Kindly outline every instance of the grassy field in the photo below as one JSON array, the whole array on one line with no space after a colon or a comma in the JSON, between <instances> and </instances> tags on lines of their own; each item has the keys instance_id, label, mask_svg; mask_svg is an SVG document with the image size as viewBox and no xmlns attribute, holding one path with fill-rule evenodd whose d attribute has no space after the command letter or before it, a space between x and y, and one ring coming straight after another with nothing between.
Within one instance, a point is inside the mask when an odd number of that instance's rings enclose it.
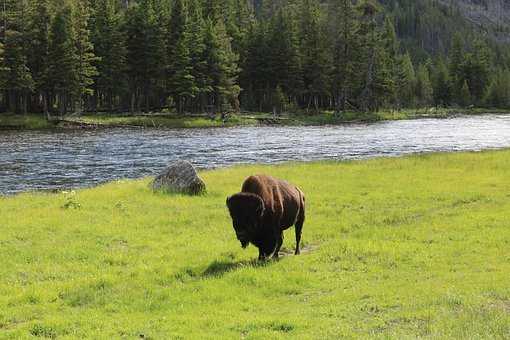
<instances>
[{"instance_id":1,"label":"grassy field","mask_svg":"<svg viewBox=\"0 0 510 340\"><path fill-rule=\"evenodd\" d=\"M71 339L138 339L316 339L361 338L508 339L510 335L510 150L479 153L438 154L342 163L300 163L277 166L248 166L201 172L208 186L208 194L200 197L154 194L147 187L149 179L115 182L96 188L58 194L35 193L0 199L0 339L13 339L37 337ZM243 251L235 238L225 205L225 197L238 191L244 178L254 173L266 173L287 179L300 186L307 196L308 211L303 234L306 252L300 256L287 256L280 260L261 264L253 261L258 256L254 246ZM288 251L294 248L293 233L289 230L283 247Z\"/></svg>"},{"instance_id":2,"label":"grassy field","mask_svg":"<svg viewBox=\"0 0 510 340\"><path fill-rule=\"evenodd\" d=\"M472 115L490 113L510 113L510 110L473 108L469 109L457 109L433 108L429 109L422 109L384 110L376 113L344 112L339 115L331 111L315 114L284 114L276 117L269 113L247 113L236 115L231 115L224 121L219 114L212 119L205 116L181 116L173 114L141 115L127 115L87 114L82 116L67 118L67 123L60 123L48 122L43 115L12 115L0 114L0 129L37 129L76 128L83 124L87 124L98 127L109 127L130 126L154 128L200 128L246 126L274 124L295 126L310 125L331 125L355 122L372 122L384 120L398 120L428 118L446 118L461 114Z\"/></svg>"}]
</instances>

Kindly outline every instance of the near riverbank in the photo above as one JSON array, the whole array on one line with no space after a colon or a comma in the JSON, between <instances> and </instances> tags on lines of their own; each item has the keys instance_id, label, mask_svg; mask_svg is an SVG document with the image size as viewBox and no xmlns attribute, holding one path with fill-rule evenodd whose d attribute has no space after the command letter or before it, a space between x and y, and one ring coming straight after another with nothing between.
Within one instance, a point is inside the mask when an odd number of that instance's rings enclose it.
<instances>
[{"instance_id":1,"label":"near riverbank","mask_svg":"<svg viewBox=\"0 0 510 340\"><path fill-rule=\"evenodd\" d=\"M510 207L510 150L477 153L436 154L352 162L295 163L276 166L246 166L201 172L209 192L199 197L153 194L148 188L148 179L116 182L96 188L56 194L35 193L0 199L0 257L0 336L14 339L35 336L53 338L194 338L256 339L279 338L313 339L362 338L471 338L506 338L510 333L510 291L508 287L510 230L508 222ZM261 264L252 261L258 254L254 247L242 250L235 237L225 205L226 196L238 191L244 178L255 173L265 173L286 179L300 186L307 195L307 217L303 235L306 252L300 257L288 256L279 261ZM284 247L289 253L294 247L293 231L287 231Z\"/></svg>"},{"instance_id":2,"label":"near riverbank","mask_svg":"<svg viewBox=\"0 0 510 340\"><path fill-rule=\"evenodd\" d=\"M473 108L467 109L455 109L432 108L428 109L410 109L394 111L382 111L374 113L346 112L339 114L332 112L326 112L311 115L303 114L290 114L274 115L266 113L254 113L232 114L226 116L216 115L211 116L205 115L148 114L140 115L122 115L90 114L69 117L47 121L43 115L8 115L4 114L0 115L0 129L14 129L19 130L28 129L69 129L92 128L127 127L164 128L201 128L247 126L268 125L298 126L309 125L339 125L337 124L372 122L388 120L399 120L429 118L447 118L462 115L474 115L494 113L510 113L510 110Z\"/></svg>"}]
</instances>

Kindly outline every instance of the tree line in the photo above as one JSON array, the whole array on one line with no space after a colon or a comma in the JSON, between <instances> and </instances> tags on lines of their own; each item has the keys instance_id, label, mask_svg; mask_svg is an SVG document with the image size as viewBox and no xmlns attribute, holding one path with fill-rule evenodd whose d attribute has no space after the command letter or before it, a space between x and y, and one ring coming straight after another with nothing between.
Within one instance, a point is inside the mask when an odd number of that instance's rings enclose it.
<instances>
[{"instance_id":1,"label":"tree line","mask_svg":"<svg viewBox=\"0 0 510 340\"><path fill-rule=\"evenodd\" d=\"M30 112L65 114L71 112L159 111L166 109L182 113L251 110L263 111L316 112L327 109L340 112L346 110L373 111L385 108L423 107L441 105L510 107L510 74L507 63L498 58L482 36L468 43L458 34L452 41L447 54L427 55L407 51L397 36L394 16L377 2L370 0L295 0L279 1L219 0L1 0L0 43L0 111L21 113Z\"/></svg>"}]
</instances>

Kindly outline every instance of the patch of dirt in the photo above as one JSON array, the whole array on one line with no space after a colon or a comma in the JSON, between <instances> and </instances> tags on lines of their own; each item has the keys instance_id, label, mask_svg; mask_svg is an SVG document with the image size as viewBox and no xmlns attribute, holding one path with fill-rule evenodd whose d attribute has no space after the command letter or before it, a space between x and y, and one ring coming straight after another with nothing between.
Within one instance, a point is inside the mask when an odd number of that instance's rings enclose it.
<instances>
[{"instance_id":1,"label":"patch of dirt","mask_svg":"<svg viewBox=\"0 0 510 340\"><path fill-rule=\"evenodd\" d=\"M305 255L310 253L313 252L319 248L317 245L306 245L301 247L301 255ZM289 249L285 247L284 247L280 250L279 255L281 257L294 256L294 249Z\"/></svg>"}]
</instances>

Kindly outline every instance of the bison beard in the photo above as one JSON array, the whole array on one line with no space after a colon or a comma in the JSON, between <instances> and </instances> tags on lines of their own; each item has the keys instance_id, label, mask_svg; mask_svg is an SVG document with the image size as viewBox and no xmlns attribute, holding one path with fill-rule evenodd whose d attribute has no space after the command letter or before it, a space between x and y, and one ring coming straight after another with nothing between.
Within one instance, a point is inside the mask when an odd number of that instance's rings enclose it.
<instances>
[{"instance_id":1,"label":"bison beard","mask_svg":"<svg viewBox=\"0 0 510 340\"><path fill-rule=\"evenodd\" d=\"M233 223L237 238L244 249L252 242L259 250L259 259L265 259L272 256L277 258L283 242L283 231L295 224L296 247L295 252L297 256L300 252L300 241L305 215L305 201L303 193L296 187L286 182L264 175L250 177L244 182L241 192L227 198L227 204Z\"/></svg>"}]
</instances>

